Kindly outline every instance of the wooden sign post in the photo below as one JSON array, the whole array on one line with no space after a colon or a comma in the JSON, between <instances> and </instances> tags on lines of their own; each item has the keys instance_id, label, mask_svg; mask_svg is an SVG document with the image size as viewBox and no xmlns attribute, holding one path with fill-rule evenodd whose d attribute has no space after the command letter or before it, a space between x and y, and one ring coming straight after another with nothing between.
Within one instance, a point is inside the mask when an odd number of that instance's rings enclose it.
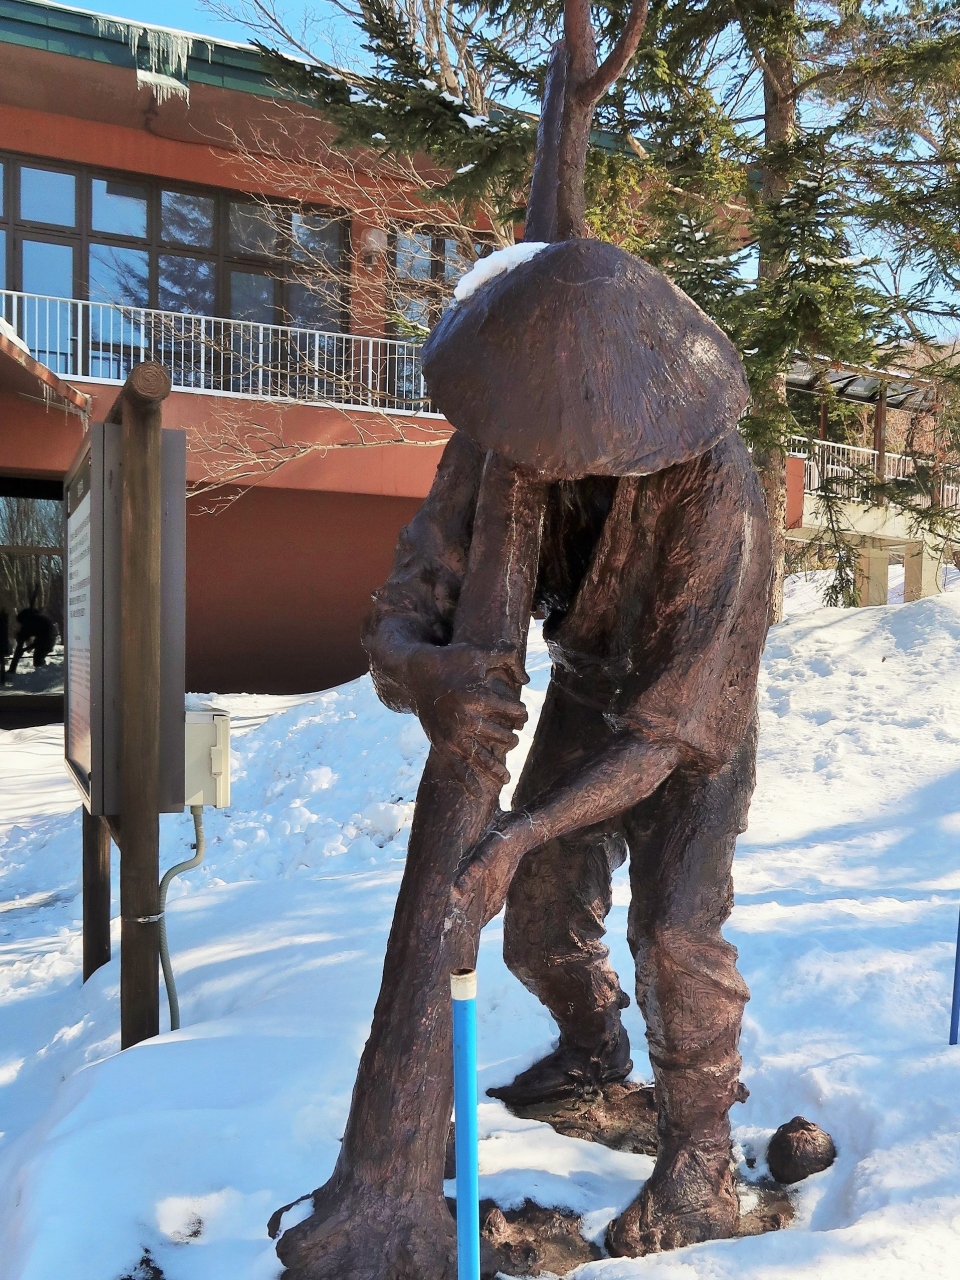
<instances>
[{"instance_id":1,"label":"wooden sign post","mask_svg":"<svg viewBox=\"0 0 960 1280\"><path fill-rule=\"evenodd\" d=\"M83 960L82 971L84 983L103 965L109 962L111 954L110 919L110 854L111 840L109 826L103 817L92 814L84 807L82 811L82 850Z\"/></svg>"},{"instance_id":2,"label":"wooden sign post","mask_svg":"<svg viewBox=\"0 0 960 1280\"><path fill-rule=\"evenodd\" d=\"M170 392L170 378L160 364L146 363L133 368L108 420L120 418L122 427L121 606L120 653L120 769L121 1049L159 1033L159 862L161 611L161 403Z\"/></svg>"},{"instance_id":3,"label":"wooden sign post","mask_svg":"<svg viewBox=\"0 0 960 1280\"><path fill-rule=\"evenodd\" d=\"M110 958L110 839L120 846L121 970L121 1047L128 1047L159 1032L159 814L184 809L185 435L161 429L161 406L170 389L170 379L161 365L149 361L134 368L103 424L94 424L67 478L65 539L69 590L65 742L66 764L83 797L84 981Z\"/></svg>"}]
</instances>

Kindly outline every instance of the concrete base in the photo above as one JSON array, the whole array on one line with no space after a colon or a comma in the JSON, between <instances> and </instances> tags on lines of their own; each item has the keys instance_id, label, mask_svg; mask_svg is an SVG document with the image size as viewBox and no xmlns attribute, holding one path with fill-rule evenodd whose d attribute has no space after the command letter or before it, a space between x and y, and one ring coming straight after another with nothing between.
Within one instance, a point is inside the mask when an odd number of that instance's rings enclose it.
<instances>
[{"instance_id":1,"label":"concrete base","mask_svg":"<svg viewBox=\"0 0 960 1280\"><path fill-rule=\"evenodd\" d=\"M856 549L857 558L855 580L859 604L864 607L885 604L888 598L888 567L890 554L903 555L905 571L904 601L913 601L940 593L943 589L944 550L935 540L921 535L906 514L886 506L868 506L850 502L842 504L843 541ZM798 541L823 542L824 533L815 496L805 493L802 524L787 530L788 539Z\"/></svg>"},{"instance_id":2,"label":"concrete base","mask_svg":"<svg viewBox=\"0 0 960 1280\"><path fill-rule=\"evenodd\" d=\"M909 544L904 552L904 601L913 601L940 593L943 588L943 560L930 546L921 541Z\"/></svg>"},{"instance_id":3,"label":"concrete base","mask_svg":"<svg viewBox=\"0 0 960 1280\"><path fill-rule=\"evenodd\" d=\"M888 601L888 583L889 549L876 539L864 539L857 549L857 556L855 578L858 606L868 606L885 605Z\"/></svg>"}]
</instances>

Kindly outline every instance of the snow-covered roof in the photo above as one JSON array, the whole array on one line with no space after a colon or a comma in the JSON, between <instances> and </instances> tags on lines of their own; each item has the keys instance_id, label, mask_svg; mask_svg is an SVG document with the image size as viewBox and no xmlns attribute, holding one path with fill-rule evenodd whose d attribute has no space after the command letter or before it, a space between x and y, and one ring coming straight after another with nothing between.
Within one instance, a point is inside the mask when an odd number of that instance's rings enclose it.
<instances>
[{"instance_id":1,"label":"snow-covered roof","mask_svg":"<svg viewBox=\"0 0 960 1280\"><path fill-rule=\"evenodd\" d=\"M253 46L248 43L216 38L159 24L143 22L77 6L54 3L49 0L13 0L12 4L7 0L0 11L5 13L18 8L45 10L52 14L75 15L92 20L99 26L127 32L152 32L168 39L170 43L181 42L255 51Z\"/></svg>"},{"instance_id":2,"label":"snow-covered roof","mask_svg":"<svg viewBox=\"0 0 960 1280\"><path fill-rule=\"evenodd\" d=\"M879 370L842 366L825 368L798 361L794 363L787 375L788 387L792 390L812 393L821 391L827 383L833 394L841 399L868 404L876 403L885 387L887 408L915 411L934 408L936 392L935 382L912 371L894 368Z\"/></svg>"},{"instance_id":3,"label":"snow-covered roof","mask_svg":"<svg viewBox=\"0 0 960 1280\"><path fill-rule=\"evenodd\" d=\"M88 60L103 65L128 67L150 75L162 75L186 85L196 83L272 97L278 92L265 68L260 51L252 45L97 12L88 9L40 0L0 0L0 42Z\"/></svg>"}]
</instances>

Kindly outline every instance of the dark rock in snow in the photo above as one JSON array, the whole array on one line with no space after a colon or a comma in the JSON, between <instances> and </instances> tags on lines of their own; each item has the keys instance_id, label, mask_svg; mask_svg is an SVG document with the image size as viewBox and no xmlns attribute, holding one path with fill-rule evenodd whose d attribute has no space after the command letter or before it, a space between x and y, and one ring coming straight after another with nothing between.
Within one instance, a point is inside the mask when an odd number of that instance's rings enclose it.
<instances>
[{"instance_id":1,"label":"dark rock in snow","mask_svg":"<svg viewBox=\"0 0 960 1280\"><path fill-rule=\"evenodd\" d=\"M771 1174L779 1183L790 1184L800 1181L831 1166L837 1156L836 1147L830 1135L803 1117L797 1116L779 1127L771 1139L767 1151L767 1159Z\"/></svg>"}]
</instances>

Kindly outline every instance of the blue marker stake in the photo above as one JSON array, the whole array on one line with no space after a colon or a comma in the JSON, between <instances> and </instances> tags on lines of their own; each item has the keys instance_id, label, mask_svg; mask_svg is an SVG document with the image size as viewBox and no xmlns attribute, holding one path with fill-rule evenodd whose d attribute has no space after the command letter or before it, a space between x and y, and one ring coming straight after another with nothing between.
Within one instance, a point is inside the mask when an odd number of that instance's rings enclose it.
<instances>
[{"instance_id":1,"label":"blue marker stake","mask_svg":"<svg viewBox=\"0 0 960 1280\"><path fill-rule=\"evenodd\" d=\"M958 1045L958 1030L960 1030L960 926L958 926L958 936L953 989L950 1031L949 1045Z\"/></svg>"},{"instance_id":2,"label":"blue marker stake","mask_svg":"<svg viewBox=\"0 0 960 1280\"><path fill-rule=\"evenodd\" d=\"M476 1034L476 1008L477 978L475 970L457 970L451 974L451 990L453 1006L455 1135L458 1262L458 1280L480 1280L479 1199Z\"/></svg>"}]
</instances>

